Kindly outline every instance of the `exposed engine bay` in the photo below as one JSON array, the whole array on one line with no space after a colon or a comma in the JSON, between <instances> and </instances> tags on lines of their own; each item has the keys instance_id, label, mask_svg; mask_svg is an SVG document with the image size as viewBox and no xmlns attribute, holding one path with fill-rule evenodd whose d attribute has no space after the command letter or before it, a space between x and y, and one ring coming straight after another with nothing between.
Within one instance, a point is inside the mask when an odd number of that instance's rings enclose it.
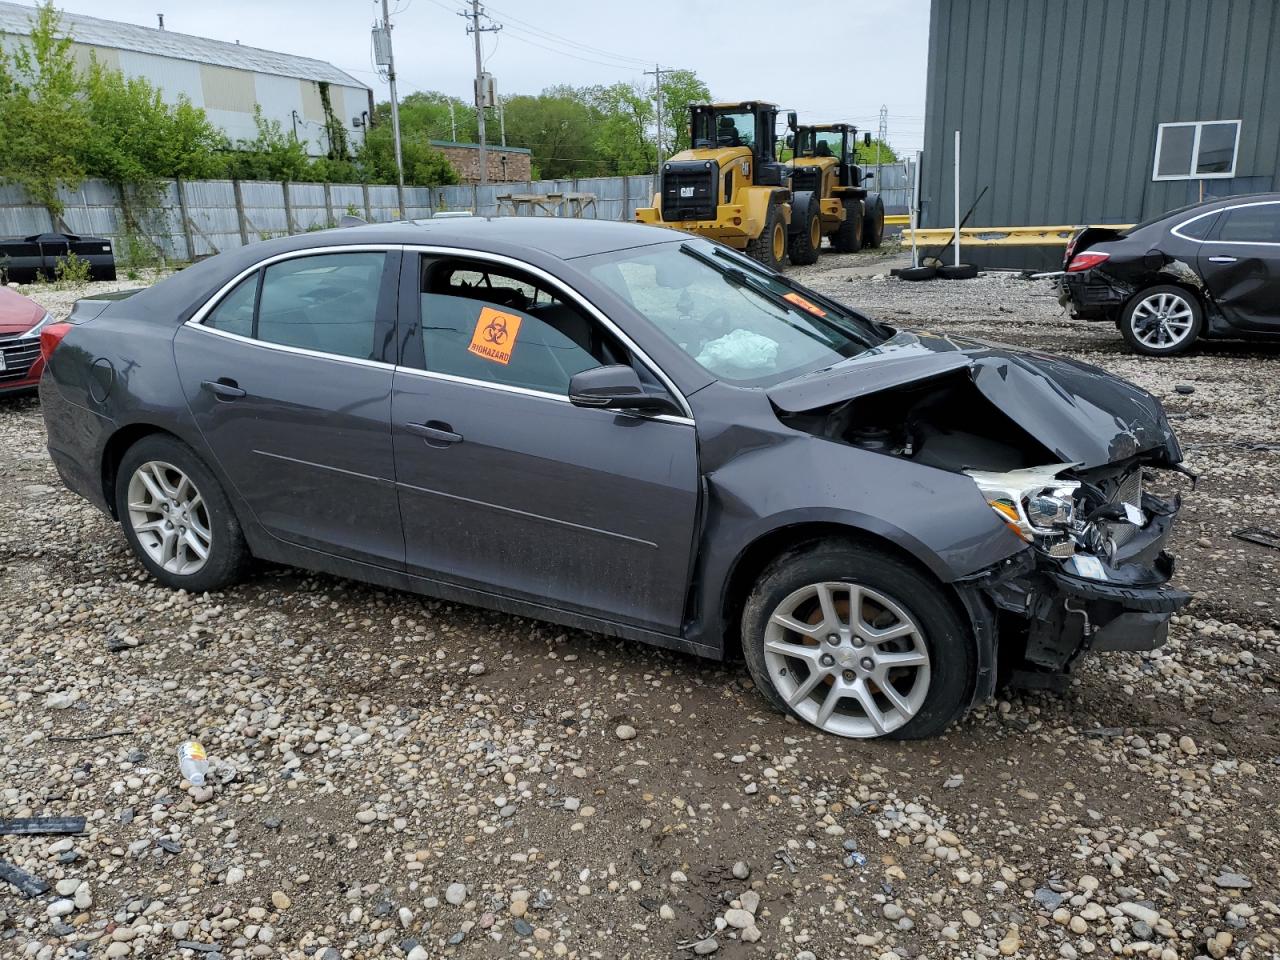
<instances>
[{"instance_id":1,"label":"exposed engine bay","mask_svg":"<svg viewBox=\"0 0 1280 960\"><path fill-rule=\"evenodd\" d=\"M1008 678L1033 686L1061 686L1078 655L1088 649L1150 649L1164 642L1169 617L1189 599L1185 593L1165 587L1173 572L1173 559L1162 550L1180 505L1180 497L1165 498L1152 493L1157 471L1185 473L1176 443L1155 443L1149 430L1144 444L1133 434L1116 434L1103 449L1116 455L1091 464L1070 458L1068 434L1039 439L980 390L972 368L963 368L798 412L778 411L788 426L838 443L970 477L1006 528L1030 547L1014 567L970 579L1000 620L1001 658L1021 661ZM1096 441L1085 453L1098 453ZM1018 418L1027 423L1027 409Z\"/></svg>"}]
</instances>

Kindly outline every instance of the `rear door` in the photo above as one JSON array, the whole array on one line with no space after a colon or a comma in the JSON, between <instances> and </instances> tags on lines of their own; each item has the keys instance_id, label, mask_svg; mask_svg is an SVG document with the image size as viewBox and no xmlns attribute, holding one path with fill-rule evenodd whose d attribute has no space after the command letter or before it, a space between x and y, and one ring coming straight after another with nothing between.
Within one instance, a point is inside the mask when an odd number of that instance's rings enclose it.
<instances>
[{"instance_id":1,"label":"rear door","mask_svg":"<svg viewBox=\"0 0 1280 960\"><path fill-rule=\"evenodd\" d=\"M629 347L563 290L511 261L423 255L410 285L408 254L401 311L407 346L405 364L396 373L392 413L398 490L410 572L472 588L672 634L682 622L698 499L699 479L694 428L689 418L638 416L571 405L567 394L570 375L606 362L642 363Z\"/></svg>"},{"instance_id":2,"label":"rear door","mask_svg":"<svg viewBox=\"0 0 1280 960\"><path fill-rule=\"evenodd\" d=\"M1262 201L1235 206L1224 210L1214 229L1199 249L1198 266L1207 288L1233 326L1245 331L1280 333L1280 201Z\"/></svg>"},{"instance_id":3,"label":"rear door","mask_svg":"<svg viewBox=\"0 0 1280 960\"><path fill-rule=\"evenodd\" d=\"M278 258L244 277L208 310L180 329L175 339L175 354L184 392L199 429L230 483L268 533L295 545L402 570L404 549L395 485L390 423L393 364L391 350L400 255L397 249L340 249Z\"/></svg>"}]
</instances>

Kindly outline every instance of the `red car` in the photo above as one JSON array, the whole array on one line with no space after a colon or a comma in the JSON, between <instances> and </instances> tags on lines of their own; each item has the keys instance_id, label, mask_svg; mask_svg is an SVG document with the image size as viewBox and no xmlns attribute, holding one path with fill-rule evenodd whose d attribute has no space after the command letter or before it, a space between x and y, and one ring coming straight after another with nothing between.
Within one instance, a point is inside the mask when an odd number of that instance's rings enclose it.
<instances>
[{"instance_id":1,"label":"red car","mask_svg":"<svg viewBox=\"0 0 1280 960\"><path fill-rule=\"evenodd\" d=\"M44 366L40 349L40 331L55 320L40 305L7 287L0 286L0 394L33 389L37 387Z\"/></svg>"}]
</instances>

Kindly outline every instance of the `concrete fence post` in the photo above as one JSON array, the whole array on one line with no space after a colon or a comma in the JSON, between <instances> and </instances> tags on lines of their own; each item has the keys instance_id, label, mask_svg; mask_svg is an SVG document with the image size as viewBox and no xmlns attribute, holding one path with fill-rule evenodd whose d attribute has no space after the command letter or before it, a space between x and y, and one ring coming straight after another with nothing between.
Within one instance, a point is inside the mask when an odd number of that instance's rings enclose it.
<instances>
[{"instance_id":1,"label":"concrete fence post","mask_svg":"<svg viewBox=\"0 0 1280 960\"><path fill-rule=\"evenodd\" d=\"M474 215L480 215L478 191L478 184L472 184L473 199L472 202L472 211Z\"/></svg>"},{"instance_id":2,"label":"concrete fence post","mask_svg":"<svg viewBox=\"0 0 1280 960\"><path fill-rule=\"evenodd\" d=\"M241 182L238 180L232 180L233 188L234 198L240 236L242 245L249 245L248 225L245 213L242 194Z\"/></svg>"},{"instance_id":3,"label":"concrete fence post","mask_svg":"<svg viewBox=\"0 0 1280 960\"><path fill-rule=\"evenodd\" d=\"M195 262L195 249L193 233L186 193L186 185L182 179L176 179L176 188L181 225L184 237L188 262Z\"/></svg>"},{"instance_id":4,"label":"concrete fence post","mask_svg":"<svg viewBox=\"0 0 1280 960\"><path fill-rule=\"evenodd\" d=\"M325 209L323 225L326 228L334 225L335 221L332 210L332 197L331 186L329 182L324 182L323 187L324 203Z\"/></svg>"},{"instance_id":5,"label":"concrete fence post","mask_svg":"<svg viewBox=\"0 0 1280 960\"><path fill-rule=\"evenodd\" d=\"M362 198L366 222L373 222L372 211L370 201L370 196L369 185L366 183L362 183Z\"/></svg>"},{"instance_id":6,"label":"concrete fence post","mask_svg":"<svg viewBox=\"0 0 1280 960\"><path fill-rule=\"evenodd\" d=\"M629 218L630 194L630 184L631 178L627 175L622 175L622 199L620 221L626 222Z\"/></svg>"},{"instance_id":7,"label":"concrete fence post","mask_svg":"<svg viewBox=\"0 0 1280 960\"><path fill-rule=\"evenodd\" d=\"M286 225L286 233L291 235L297 232L296 225L293 214L292 204L290 192L290 182L286 180L281 182Z\"/></svg>"}]
</instances>

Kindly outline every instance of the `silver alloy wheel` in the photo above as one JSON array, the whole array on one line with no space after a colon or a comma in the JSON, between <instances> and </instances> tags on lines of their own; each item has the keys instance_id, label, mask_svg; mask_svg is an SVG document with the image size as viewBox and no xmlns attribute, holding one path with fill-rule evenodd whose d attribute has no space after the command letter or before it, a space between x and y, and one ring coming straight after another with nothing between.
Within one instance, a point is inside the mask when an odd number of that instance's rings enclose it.
<instances>
[{"instance_id":1,"label":"silver alloy wheel","mask_svg":"<svg viewBox=\"0 0 1280 960\"><path fill-rule=\"evenodd\" d=\"M1162 292L1150 295L1139 301L1131 313L1129 321L1135 338L1147 348L1161 350L1180 345L1188 336L1195 320L1192 307L1185 297L1172 293Z\"/></svg>"},{"instance_id":2,"label":"silver alloy wheel","mask_svg":"<svg viewBox=\"0 0 1280 960\"><path fill-rule=\"evenodd\" d=\"M153 561L169 572L180 575L195 574L204 567L212 546L212 535L207 508L201 495L189 477L173 465L162 461L148 461L138 466L130 479L127 493L128 519L142 547Z\"/></svg>"},{"instance_id":3,"label":"silver alloy wheel","mask_svg":"<svg viewBox=\"0 0 1280 960\"><path fill-rule=\"evenodd\" d=\"M773 685L798 716L825 731L845 737L866 738L878 737L904 726L920 711L928 694L930 682L930 659L922 632L914 618L898 603L870 587L844 582L823 582L804 587L787 596L772 613L765 629L764 648L766 666Z\"/></svg>"}]
</instances>

